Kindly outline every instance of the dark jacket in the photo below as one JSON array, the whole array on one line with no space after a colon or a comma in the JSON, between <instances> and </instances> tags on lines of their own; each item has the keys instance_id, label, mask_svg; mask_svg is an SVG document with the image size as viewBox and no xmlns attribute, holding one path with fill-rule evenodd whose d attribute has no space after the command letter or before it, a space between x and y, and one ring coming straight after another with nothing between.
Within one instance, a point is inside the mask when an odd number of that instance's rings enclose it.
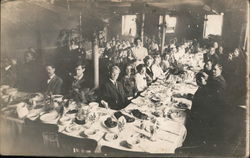
<instances>
[{"instance_id":1,"label":"dark jacket","mask_svg":"<svg viewBox=\"0 0 250 158\"><path fill-rule=\"evenodd\" d=\"M17 85L17 70L16 66L13 66L13 65L7 70L4 69L4 67L1 73L1 80L2 84L6 84L11 86L12 87L16 87Z\"/></svg>"},{"instance_id":2,"label":"dark jacket","mask_svg":"<svg viewBox=\"0 0 250 158\"><path fill-rule=\"evenodd\" d=\"M150 70L147 66L146 71L146 73L149 77L153 78L153 73L151 69L150 67Z\"/></svg>"},{"instance_id":3,"label":"dark jacket","mask_svg":"<svg viewBox=\"0 0 250 158\"><path fill-rule=\"evenodd\" d=\"M210 53L206 53L203 55L204 61L205 62L206 62L210 60L210 62L211 60L213 64L215 64L219 62L219 58L217 54L215 52L212 56Z\"/></svg>"},{"instance_id":4,"label":"dark jacket","mask_svg":"<svg viewBox=\"0 0 250 158\"><path fill-rule=\"evenodd\" d=\"M59 77L55 75L49 82L49 83L46 84L46 87L45 94L53 94L51 95L57 94L61 94L62 90L61 92L62 88L63 80Z\"/></svg>"},{"instance_id":5,"label":"dark jacket","mask_svg":"<svg viewBox=\"0 0 250 158\"><path fill-rule=\"evenodd\" d=\"M78 102L82 102L86 103L88 102L86 98L86 94L89 89L90 89L92 85L89 81L89 80L86 79L86 76L83 76L83 78L79 80L74 79L72 82L71 87L69 93L69 97L74 99L74 100Z\"/></svg>"},{"instance_id":6,"label":"dark jacket","mask_svg":"<svg viewBox=\"0 0 250 158\"><path fill-rule=\"evenodd\" d=\"M119 110L125 107L127 103L126 95L124 91L123 87L121 83L117 81L117 87L109 80L107 80L105 84L101 87L101 99L107 102L110 108L115 110Z\"/></svg>"},{"instance_id":7,"label":"dark jacket","mask_svg":"<svg viewBox=\"0 0 250 158\"><path fill-rule=\"evenodd\" d=\"M43 87L43 81L46 80L46 76L43 74L46 74L46 72L43 66L36 61L31 61L31 62L23 64L18 67L18 78L17 76L18 81L16 82L18 82L17 86L20 91L29 92L41 92Z\"/></svg>"},{"instance_id":8,"label":"dark jacket","mask_svg":"<svg viewBox=\"0 0 250 158\"><path fill-rule=\"evenodd\" d=\"M209 78L207 83L208 91L209 94L207 95L210 97L209 102L211 108L210 115L215 114L213 115L219 116L221 112L222 113L227 111L224 110L229 110L227 106L226 93L226 82L223 76L221 75L217 77L211 77Z\"/></svg>"},{"instance_id":9,"label":"dark jacket","mask_svg":"<svg viewBox=\"0 0 250 158\"><path fill-rule=\"evenodd\" d=\"M151 69L150 67L150 70L147 66L146 71L146 76L147 84L150 85L153 81L153 73Z\"/></svg>"}]
</instances>

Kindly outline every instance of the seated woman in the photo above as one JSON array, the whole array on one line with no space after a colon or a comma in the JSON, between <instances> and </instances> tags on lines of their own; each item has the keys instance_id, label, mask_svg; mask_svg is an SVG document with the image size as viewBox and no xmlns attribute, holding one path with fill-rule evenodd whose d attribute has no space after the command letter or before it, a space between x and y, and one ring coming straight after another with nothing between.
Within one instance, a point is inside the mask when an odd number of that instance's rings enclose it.
<instances>
[{"instance_id":1,"label":"seated woman","mask_svg":"<svg viewBox=\"0 0 250 158\"><path fill-rule=\"evenodd\" d=\"M164 75L164 73L160 65L161 61L161 59L160 55L155 55L154 58L154 63L151 68L153 73L153 80L157 79L158 78L163 75Z\"/></svg>"},{"instance_id":2,"label":"seated woman","mask_svg":"<svg viewBox=\"0 0 250 158\"><path fill-rule=\"evenodd\" d=\"M47 72L48 76L47 83L46 81L45 88L45 95L49 95L60 94L62 93L62 88L63 80L55 74L55 66L51 64L48 64L46 67Z\"/></svg>"},{"instance_id":3,"label":"seated woman","mask_svg":"<svg viewBox=\"0 0 250 158\"><path fill-rule=\"evenodd\" d=\"M134 75L131 74L132 67L131 65L127 65L125 69L125 75L121 78L121 82L123 86L126 96L126 97L130 97L130 98L135 96L136 92L135 80Z\"/></svg>"},{"instance_id":4,"label":"seated woman","mask_svg":"<svg viewBox=\"0 0 250 158\"><path fill-rule=\"evenodd\" d=\"M162 60L160 64L161 67L164 73L165 72L170 68L171 68L170 55L166 53L164 53L162 59Z\"/></svg>"},{"instance_id":5,"label":"seated woman","mask_svg":"<svg viewBox=\"0 0 250 158\"><path fill-rule=\"evenodd\" d=\"M159 47L155 40L152 40L149 46L149 54L154 55L159 51Z\"/></svg>"},{"instance_id":6,"label":"seated woman","mask_svg":"<svg viewBox=\"0 0 250 158\"><path fill-rule=\"evenodd\" d=\"M153 73L151 69L152 64L153 62L153 58L151 56L147 56L144 58L144 62L146 69L146 75L147 83L149 83L150 84L153 80Z\"/></svg>"},{"instance_id":7,"label":"seated woman","mask_svg":"<svg viewBox=\"0 0 250 158\"><path fill-rule=\"evenodd\" d=\"M137 90L140 92L144 91L147 87L146 73L146 69L145 65L141 64L140 63L137 67L137 71L139 72L135 75L135 81Z\"/></svg>"},{"instance_id":8,"label":"seated woman","mask_svg":"<svg viewBox=\"0 0 250 158\"><path fill-rule=\"evenodd\" d=\"M95 93L93 92L95 91L91 90L92 84L87 78L87 77L84 73L86 69L86 65L84 63L80 62L78 62L75 67L75 76L73 76L73 81L71 83L71 88L69 93L69 97L74 99L75 101L80 102L87 103L90 99L89 97Z\"/></svg>"},{"instance_id":9,"label":"seated woman","mask_svg":"<svg viewBox=\"0 0 250 158\"><path fill-rule=\"evenodd\" d=\"M109 73L109 79L102 86L100 90L101 99L101 103L106 107L108 107L115 110L119 110L125 108L128 103L125 92L121 83L118 81L117 80L119 76L120 72L120 70L118 66L112 66Z\"/></svg>"}]
</instances>

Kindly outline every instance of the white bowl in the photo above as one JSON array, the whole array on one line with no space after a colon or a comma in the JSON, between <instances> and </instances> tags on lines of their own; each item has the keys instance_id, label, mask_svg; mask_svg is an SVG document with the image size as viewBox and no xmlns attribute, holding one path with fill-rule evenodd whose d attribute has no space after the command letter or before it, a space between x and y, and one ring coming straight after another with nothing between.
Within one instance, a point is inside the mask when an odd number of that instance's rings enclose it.
<instances>
[{"instance_id":1,"label":"white bowl","mask_svg":"<svg viewBox=\"0 0 250 158\"><path fill-rule=\"evenodd\" d=\"M99 103L95 102L91 102L90 104L89 102L89 106L92 108L98 108L99 107Z\"/></svg>"}]
</instances>

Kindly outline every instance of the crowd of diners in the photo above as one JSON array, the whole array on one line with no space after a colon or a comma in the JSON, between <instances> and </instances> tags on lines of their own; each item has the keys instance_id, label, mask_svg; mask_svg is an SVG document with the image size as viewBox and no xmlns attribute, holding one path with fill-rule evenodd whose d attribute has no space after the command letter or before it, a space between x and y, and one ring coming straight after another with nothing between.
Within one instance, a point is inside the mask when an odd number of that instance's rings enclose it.
<instances>
[{"instance_id":1,"label":"crowd of diners","mask_svg":"<svg viewBox=\"0 0 250 158\"><path fill-rule=\"evenodd\" d=\"M129 101L143 91L160 76L165 74L167 71L175 66L177 61L181 58L180 54L191 53L197 53L204 48L198 48L197 41L180 43L180 44L175 43L165 46L163 55L160 53L159 46L155 40L145 41L143 45L141 38L135 38L133 42L125 40L121 41L114 38L106 43L100 60L105 61L100 66L100 74L104 74L101 81L98 89L93 89L93 79L91 75L91 66L80 56L73 54L73 52L69 55L63 55L67 57L60 64L56 63L48 63L44 66L38 62L36 51L32 48L28 49L24 55L24 63L20 64L13 58L4 58L2 62L2 84L7 84L21 91L30 92L42 92L47 95L63 94L67 98L73 99L77 102L87 103L91 101L99 101L104 107L108 107L112 109L119 110L127 106ZM204 67L196 76L196 80L199 87L193 98L193 103L188 122L188 130L190 129L191 136L199 136L198 140L202 143L206 140L218 139L218 133L223 135L222 126L217 125L224 124L223 120L225 115L220 114L230 114L226 112L231 110L232 98L236 94L243 94L242 89L245 85L244 78L245 77L246 57L243 51L238 48L224 53L223 46L214 41L212 44L205 49L204 58ZM217 129L221 127L222 133ZM214 138L207 138L210 136Z\"/></svg>"}]
</instances>

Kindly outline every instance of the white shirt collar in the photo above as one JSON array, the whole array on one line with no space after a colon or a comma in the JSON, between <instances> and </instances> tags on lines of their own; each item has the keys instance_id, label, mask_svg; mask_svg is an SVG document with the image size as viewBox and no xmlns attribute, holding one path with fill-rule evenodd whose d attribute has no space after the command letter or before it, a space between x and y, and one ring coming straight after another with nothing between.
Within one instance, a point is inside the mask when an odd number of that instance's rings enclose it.
<instances>
[{"instance_id":1,"label":"white shirt collar","mask_svg":"<svg viewBox=\"0 0 250 158\"><path fill-rule=\"evenodd\" d=\"M116 81L115 81L110 78L108 79L115 85L116 85Z\"/></svg>"},{"instance_id":2,"label":"white shirt collar","mask_svg":"<svg viewBox=\"0 0 250 158\"><path fill-rule=\"evenodd\" d=\"M10 65L6 67L5 66L5 71L9 70L11 67L11 65Z\"/></svg>"},{"instance_id":3,"label":"white shirt collar","mask_svg":"<svg viewBox=\"0 0 250 158\"><path fill-rule=\"evenodd\" d=\"M76 78L75 76L76 80L81 80L83 78L83 74L79 77L76 76Z\"/></svg>"},{"instance_id":4,"label":"white shirt collar","mask_svg":"<svg viewBox=\"0 0 250 158\"><path fill-rule=\"evenodd\" d=\"M55 74L51 75L53 76L49 76L49 79L47 81L48 84L55 76Z\"/></svg>"},{"instance_id":5,"label":"white shirt collar","mask_svg":"<svg viewBox=\"0 0 250 158\"><path fill-rule=\"evenodd\" d=\"M53 76L49 76L49 78L50 80L55 77L55 74L51 75Z\"/></svg>"}]
</instances>

